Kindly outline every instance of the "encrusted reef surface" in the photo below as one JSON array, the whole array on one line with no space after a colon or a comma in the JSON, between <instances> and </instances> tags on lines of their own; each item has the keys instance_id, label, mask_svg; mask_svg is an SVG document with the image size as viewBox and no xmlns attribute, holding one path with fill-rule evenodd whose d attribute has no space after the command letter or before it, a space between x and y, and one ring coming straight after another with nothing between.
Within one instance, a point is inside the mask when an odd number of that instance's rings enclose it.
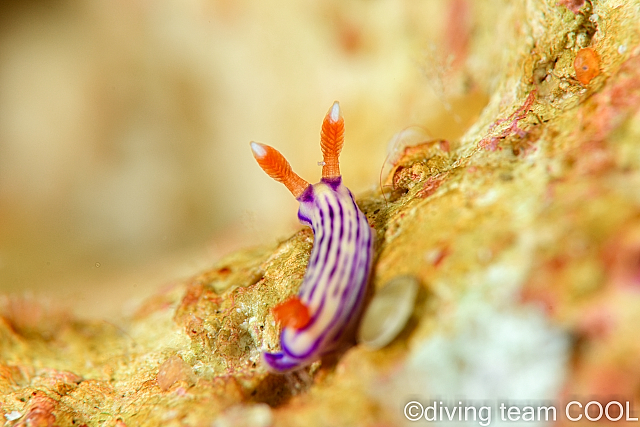
<instances>
[{"instance_id":1,"label":"encrusted reef surface","mask_svg":"<svg viewBox=\"0 0 640 427\"><path fill-rule=\"evenodd\" d=\"M565 412L566 403L598 401L614 419L627 406L640 416L640 8L638 1L513 1L492 19L506 19L514 35L490 73L496 76L489 102L473 126L458 140L421 141L400 147L382 192L357 195L358 203L378 234L371 293L398 275L410 275L421 283L417 301L406 327L391 344L374 352L356 344L334 360L319 362L300 372L284 375L268 374L260 364L260 351L277 349L279 332L269 309L298 290L313 242L311 230L303 229L276 245L233 253L209 270L150 297L123 326L79 320L30 300L3 298L0 322L0 410L6 425L70 425L361 426L404 425L406 404L413 400L425 406L441 403L459 407L487 405L494 423L501 415L499 407L506 400L521 407L555 407L557 423L574 425ZM467 54L481 62L483 51L472 36ZM581 409L574 404L568 414L578 418Z\"/></svg>"}]
</instances>

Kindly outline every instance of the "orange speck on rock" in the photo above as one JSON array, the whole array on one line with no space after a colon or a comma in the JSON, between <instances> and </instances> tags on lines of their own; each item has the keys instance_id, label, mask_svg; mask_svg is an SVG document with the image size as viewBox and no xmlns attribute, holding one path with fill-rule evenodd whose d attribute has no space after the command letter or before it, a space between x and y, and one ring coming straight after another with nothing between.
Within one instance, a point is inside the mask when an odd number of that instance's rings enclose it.
<instances>
[{"instance_id":1,"label":"orange speck on rock","mask_svg":"<svg viewBox=\"0 0 640 427\"><path fill-rule=\"evenodd\" d=\"M581 84L586 85L595 77L600 74L600 60L596 52L590 48L583 48L578 52L574 62L574 67L576 74L576 78Z\"/></svg>"},{"instance_id":2,"label":"orange speck on rock","mask_svg":"<svg viewBox=\"0 0 640 427\"><path fill-rule=\"evenodd\" d=\"M226 276L231 273L231 268L227 266L226 266L219 268L217 271L220 275L225 276Z\"/></svg>"},{"instance_id":3,"label":"orange speck on rock","mask_svg":"<svg viewBox=\"0 0 640 427\"><path fill-rule=\"evenodd\" d=\"M298 297L294 296L273 308L272 312L276 321L284 327L291 327L295 329L302 329L310 322L311 318L309 312L308 307L302 303Z\"/></svg>"}]
</instances>

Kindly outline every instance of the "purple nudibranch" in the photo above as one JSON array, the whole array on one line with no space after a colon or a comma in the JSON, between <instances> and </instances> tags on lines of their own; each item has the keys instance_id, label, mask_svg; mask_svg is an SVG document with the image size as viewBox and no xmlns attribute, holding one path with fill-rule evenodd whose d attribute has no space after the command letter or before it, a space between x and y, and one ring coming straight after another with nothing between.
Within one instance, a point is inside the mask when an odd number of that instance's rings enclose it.
<instances>
[{"instance_id":1,"label":"purple nudibranch","mask_svg":"<svg viewBox=\"0 0 640 427\"><path fill-rule=\"evenodd\" d=\"M286 185L300 203L298 217L301 223L311 227L314 234L314 244L304 278L297 297L299 303L308 310L309 318L302 326L285 326L280 335L281 351L275 353L263 352L263 361L270 370L284 372L301 368L338 349L343 343L343 338L355 330L365 296L371 268L373 253L373 234L366 217L359 209L350 191L343 185L339 169L338 158L343 145L344 121L340 113L339 104L335 102L324 119L321 135L321 146L323 153L323 177L319 183L310 185L292 171L288 163L278 151L269 146L253 142L251 146L254 156L260 165L270 176Z\"/></svg>"}]
</instances>

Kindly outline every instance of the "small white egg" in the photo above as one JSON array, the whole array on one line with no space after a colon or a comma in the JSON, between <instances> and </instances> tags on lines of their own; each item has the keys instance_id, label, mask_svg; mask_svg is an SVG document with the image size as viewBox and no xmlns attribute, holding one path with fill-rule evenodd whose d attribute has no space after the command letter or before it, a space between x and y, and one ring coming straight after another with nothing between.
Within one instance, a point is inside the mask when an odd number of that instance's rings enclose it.
<instances>
[{"instance_id":1,"label":"small white egg","mask_svg":"<svg viewBox=\"0 0 640 427\"><path fill-rule=\"evenodd\" d=\"M376 350L384 347L390 343L404 328L413 311L419 287L418 281L415 277L407 275L395 277L389 281L380 289L376 293L368 306L360 324L357 337L359 343L372 350Z\"/></svg>"}]
</instances>

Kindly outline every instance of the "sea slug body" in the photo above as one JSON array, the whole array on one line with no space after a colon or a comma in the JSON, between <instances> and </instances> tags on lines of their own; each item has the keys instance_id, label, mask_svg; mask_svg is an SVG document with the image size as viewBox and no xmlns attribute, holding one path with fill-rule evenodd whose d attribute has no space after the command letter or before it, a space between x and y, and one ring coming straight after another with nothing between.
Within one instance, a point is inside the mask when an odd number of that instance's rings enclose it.
<instances>
[{"instance_id":1,"label":"sea slug body","mask_svg":"<svg viewBox=\"0 0 640 427\"><path fill-rule=\"evenodd\" d=\"M300 203L298 214L300 222L311 227L314 234L314 244L304 278L297 296L275 308L274 313L284 326L280 336L281 351L275 353L263 352L263 360L269 370L280 372L285 372L303 367L334 351L340 346L345 335L352 332L359 317L370 273L373 249L373 233L364 214L358 208L350 191L343 185L339 169L338 158L343 145L344 125L338 102L334 102L323 122L321 136L321 146L324 158L322 180L313 186L294 173L289 164L278 151L267 145L252 142L251 146L254 156L264 171L287 187Z\"/></svg>"}]
</instances>

